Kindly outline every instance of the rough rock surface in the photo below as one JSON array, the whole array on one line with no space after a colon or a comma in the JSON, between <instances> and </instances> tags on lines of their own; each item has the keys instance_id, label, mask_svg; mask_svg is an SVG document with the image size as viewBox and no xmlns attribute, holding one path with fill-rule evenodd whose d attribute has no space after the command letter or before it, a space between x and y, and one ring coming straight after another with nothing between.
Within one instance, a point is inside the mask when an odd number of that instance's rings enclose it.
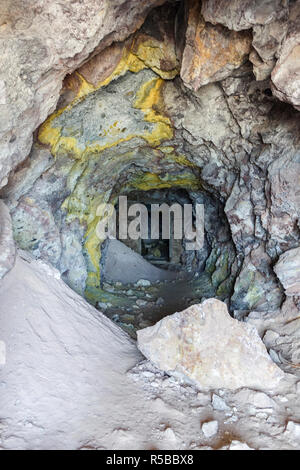
<instances>
[{"instance_id":1,"label":"rough rock surface","mask_svg":"<svg viewBox=\"0 0 300 470\"><path fill-rule=\"evenodd\" d=\"M95 49L99 52L116 41L122 41L141 26L148 12L155 6L163 3L163 0L111 0L87 0L68 3L58 0L50 3L45 0L32 0L28 2L14 0L1 2L0 9L0 41L1 45L0 102L1 107L0 128L1 159L0 164L0 187L5 186L7 174L27 157L32 145L32 133L55 108L64 76L83 63Z\"/></svg>"},{"instance_id":2,"label":"rough rock surface","mask_svg":"<svg viewBox=\"0 0 300 470\"><path fill-rule=\"evenodd\" d=\"M300 6L299 2L295 2L291 7L289 27L288 32L280 51L279 59L272 73L273 94L281 100L291 104L300 111Z\"/></svg>"},{"instance_id":3,"label":"rough rock surface","mask_svg":"<svg viewBox=\"0 0 300 470\"><path fill-rule=\"evenodd\" d=\"M282 254L279 259L274 268L274 270L281 282L285 289L286 295L291 296L300 296L300 248L294 248L296 249L289 250Z\"/></svg>"},{"instance_id":4,"label":"rough rock surface","mask_svg":"<svg viewBox=\"0 0 300 470\"><path fill-rule=\"evenodd\" d=\"M187 13L186 11L187 20L186 41L182 59L181 72L181 77L185 85L195 90L208 83L218 81L223 79L230 75L233 70L239 67L245 62L250 51L252 36L247 32L237 33L219 25L215 26L205 22L201 14L201 4L196 0L188 0L186 3Z\"/></svg>"},{"instance_id":5,"label":"rough rock surface","mask_svg":"<svg viewBox=\"0 0 300 470\"><path fill-rule=\"evenodd\" d=\"M283 373L271 360L255 329L230 317L225 304L215 299L208 299L201 304L193 306L182 312L166 317L154 326L138 331L138 346L142 353L155 364L158 368L183 380L190 380L202 389L212 389L216 388L235 389L246 387L257 389L273 389L283 377Z\"/></svg>"},{"instance_id":6,"label":"rough rock surface","mask_svg":"<svg viewBox=\"0 0 300 470\"><path fill-rule=\"evenodd\" d=\"M288 297L280 310L265 312L263 315L259 312L251 312L246 321L255 326L263 340L273 360L286 372L300 377L300 336L299 332L300 318L300 306L299 297Z\"/></svg>"},{"instance_id":7,"label":"rough rock surface","mask_svg":"<svg viewBox=\"0 0 300 470\"><path fill-rule=\"evenodd\" d=\"M182 10L178 10L178 2L168 2L151 11L142 25L149 8L163 2L127 2L119 9L107 8L104 27L91 29L73 41L77 48L70 48L66 38L46 29L41 37L49 35L49 48L57 46L52 62L45 59L47 72L41 81L33 82L41 95L34 105L55 106L58 91L52 94L43 88L45 79L49 87L61 81L66 71L71 72L80 64L79 69L65 79L57 109L41 127L38 137L44 148L36 142L26 162L13 173L2 195L12 212L14 233L19 246L47 260L60 270L68 284L95 303L100 300L100 241L95 238L94 229L97 224L95 209L102 200L113 202L118 188L147 191L162 188L183 188L197 192L200 186L209 196L213 195L226 210L221 215L223 228L208 235L205 249L199 257L190 255L186 265L208 272L216 293L222 300L231 297L233 283L234 293L231 308L239 312L248 312L252 309L267 311L279 308L283 299L283 292L272 268L282 253L299 245L299 113L272 96L268 74L277 58L289 24L289 35L296 31L294 7L288 20L287 2L278 0L259 2L232 0L228 9L224 3L208 0L201 5L205 24L197 8L189 1L190 24L184 25ZM195 47L195 29L206 38L221 37L227 51L205 62L219 70L209 69L205 80L219 81L202 86L196 91L187 88L177 75L184 50L186 27ZM234 38L250 36L253 31L251 60L258 65L261 82L254 79L252 64L248 62L236 68L220 66L220 60L228 56L239 42ZM57 32L65 15L70 14L75 37L80 14L87 24L98 19L84 9L87 1L68 8L60 19L56 17L58 9L52 10ZM23 47L22 56L38 76L45 65L35 57L35 49ZM9 58L13 73L9 75L11 90L15 90L14 73L19 70L19 55L5 53L2 58ZM25 44L24 36L11 22L0 33ZM20 118L28 147L34 125L29 114L30 130L26 115ZM34 9L32 26L26 26L26 31L31 34L40 15ZM183 60L194 64L190 71L194 73L197 64L193 63L194 49L191 55L184 53ZM1 152L8 169L15 167L19 157L13 162ZM112 19L118 12L122 18L116 29ZM12 138L9 149L26 141ZM66 55L56 67L59 52ZM50 5L38 2L48 11ZM231 231L225 228L227 216ZM18 119L13 107L8 110ZM22 90L18 98L28 96ZM111 34L106 33L108 28L115 28ZM73 49L78 54L72 59ZM182 74L189 72L182 67Z\"/></svg>"},{"instance_id":8,"label":"rough rock surface","mask_svg":"<svg viewBox=\"0 0 300 470\"><path fill-rule=\"evenodd\" d=\"M269 78L272 70L278 57L279 51L288 29L288 1L284 0L264 0L260 1L244 0L232 0L229 5L227 1L209 0L202 1L202 13L206 21L215 24L222 24L231 30L238 31L252 29L253 39L252 43L253 49L249 58L253 64L253 70L257 80L263 80Z\"/></svg>"},{"instance_id":9,"label":"rough rock surface","mask_svg":"<svg viewBox=\"0 0 300 470\"><path fill-rule=\"evenodd\" d=\"M15 260L15 244L13 238L12 224L10 215L9 211L7 207L1 199L0 202L0 279L4 277L7 272L13 267Z\"/></svg>"},{"instance_id":10,"label":"rough rock surface","mask_svg":"<svg viewBox=\"0 0 300 470\"><path fill-rule=\"evenodd\" d=\"M230 8L227 0L202 0L202 13L206 20L214 24L220 23L225 25L227 28L238 31L250 28L255 25L265 25L275 20L282 11L283 7L286 10L288 1L284 0L262 0L258 1L248 0L234 0L230 1Z\"/></svg>"}]
</instances>

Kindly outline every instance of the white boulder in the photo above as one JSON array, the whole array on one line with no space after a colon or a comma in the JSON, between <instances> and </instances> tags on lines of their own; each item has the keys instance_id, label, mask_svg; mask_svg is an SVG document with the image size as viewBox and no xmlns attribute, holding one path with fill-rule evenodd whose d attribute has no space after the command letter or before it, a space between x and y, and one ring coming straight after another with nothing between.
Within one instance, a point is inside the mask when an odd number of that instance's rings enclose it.
<instances>
[{"instance_id":1,"label":"white boulder","mask_svg":"<svg viewBox=\"0 0 300 470\"><path fill-rule=\"evenodd\" d=\"M192 382L201 389L236 389L244 387L270 390L277 386L284 374L272 361L255 328L248 324L237 321L230 316L224 303L215 299L209 299L200 304L192 306L183 311L164 318L155 325L138 331L138 346L142 353L160 369L184 381Z\"/></svg>"}]
</instances>

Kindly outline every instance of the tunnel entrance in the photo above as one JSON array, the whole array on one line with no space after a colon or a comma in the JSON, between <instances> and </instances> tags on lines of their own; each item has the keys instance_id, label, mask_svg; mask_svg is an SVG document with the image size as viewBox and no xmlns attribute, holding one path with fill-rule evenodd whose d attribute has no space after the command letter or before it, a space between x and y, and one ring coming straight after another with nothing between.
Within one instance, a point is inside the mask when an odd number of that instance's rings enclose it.
<instances>
[{"instance_id":1,"label":"tunnel entrance","mask_svg":"<svg viewBox=\"0 0 300 470\"><path fill-rule=\"evenodd\" d=\"M103 276L102 289L102 299L97 303L98 308L119 324L134 337L137 329L152 325L165 316L184 309L209 297L216 297L228 302L232 292L237 266L235 251L222 205L219 200L205 191L191 191L187 189L170 188L147 191L136 191L127 193L129 205L139 203L145 204L150 215L152 204L166 203L171 207L175 202L182 207L186 204L190 204L194 207L196 203L204 205L204 221L205 241L201 250L190 251L186 249L187 240L183 237L181 240L175 239L172 222L169 240L163 240L161 221L159 227L159 239L151 239L151 219L148 226L148 238L135 240L106 240L102 247L101 271ZM119 209L117 204L116 209L117 217Z\"/></svg>"},{"instance_id":2,"label":"tunnel entrance","mask_svg":"<svg viewBox=\"0 0 300 470\"><path fill-rule=\"evenodd\" d=\"M163 233L163 214L159 213L159 225L158 230L159 236L154 238L153 235L153 227L152 208L166 204L171 208L173 204L178 204L181 208L183 220L184 209L184 205L193 204L187 191L183 189L170 189L168 190L160 190L133 192L128 194L127 198L129 207L136 204L141 204L147 209L148 219L148 224L147 237L141 237L137 240L133 240L129 238L125 240L121 240L124 244L140 255L150 263L162 269L178 271L182 270L183 256L185 248L185 240L176 238L174 231L174 212L170 211L170 227L169 238L166 238ZM117 220L119 220L119 207L117 203L116 210ZM129 223L134 217L129 218Z\"/></svg>"}]
</instances>

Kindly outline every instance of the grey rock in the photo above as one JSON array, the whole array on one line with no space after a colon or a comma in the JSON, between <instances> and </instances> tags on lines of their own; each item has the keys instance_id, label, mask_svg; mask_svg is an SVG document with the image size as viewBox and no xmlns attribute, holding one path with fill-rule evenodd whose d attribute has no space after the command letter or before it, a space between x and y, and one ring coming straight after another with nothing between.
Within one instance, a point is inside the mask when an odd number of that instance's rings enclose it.
<instances>
[{"instance_id":1,"label":"grey rock","mask_svg":"<svg viewBox=\"0 0 300 470\"><path fill-rule=\"evenodd\" d=\"M15 244L13 238L12 226L11 219L9 211L7 207L1 199L0 201L0 279L4 277L12 268L14 266L16 250L15 249Z\"/></svg>"},{"instance_id":2,"label":"grey rock","mask_svg":"<svg viewBox=\"0 0 300 470\"><path fill-rule=\"evenodd\" d=\"M296 295L300 295L300 247L284 252L280 257L274 268L274 270L281 282L285 289L285 294L291 296Z\"/></svg>"}]
</instances>

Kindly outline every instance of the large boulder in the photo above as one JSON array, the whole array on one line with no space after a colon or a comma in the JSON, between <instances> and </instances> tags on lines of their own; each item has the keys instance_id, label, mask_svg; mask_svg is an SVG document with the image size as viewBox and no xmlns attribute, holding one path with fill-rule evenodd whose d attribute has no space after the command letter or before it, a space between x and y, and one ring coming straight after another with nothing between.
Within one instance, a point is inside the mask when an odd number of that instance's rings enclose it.
<instances>
[{"instance_id":1,"label":"large boulder","mask_svg":"<svg viewBox=\"0 0 300 470\"><path fill-rule=\"evenodd\" d=\"M208 299L201 304L193 306L183 311L164 318L154 326L138 331L138 346L142 353L158 367L167 373L173 375L182 380L192 382L202 389L236 389L244 387L259 389L274 389L283 376L282 372L271 360L255 328L231 318L224 303L215 299Z\"/></svg>"}]
</instances>

